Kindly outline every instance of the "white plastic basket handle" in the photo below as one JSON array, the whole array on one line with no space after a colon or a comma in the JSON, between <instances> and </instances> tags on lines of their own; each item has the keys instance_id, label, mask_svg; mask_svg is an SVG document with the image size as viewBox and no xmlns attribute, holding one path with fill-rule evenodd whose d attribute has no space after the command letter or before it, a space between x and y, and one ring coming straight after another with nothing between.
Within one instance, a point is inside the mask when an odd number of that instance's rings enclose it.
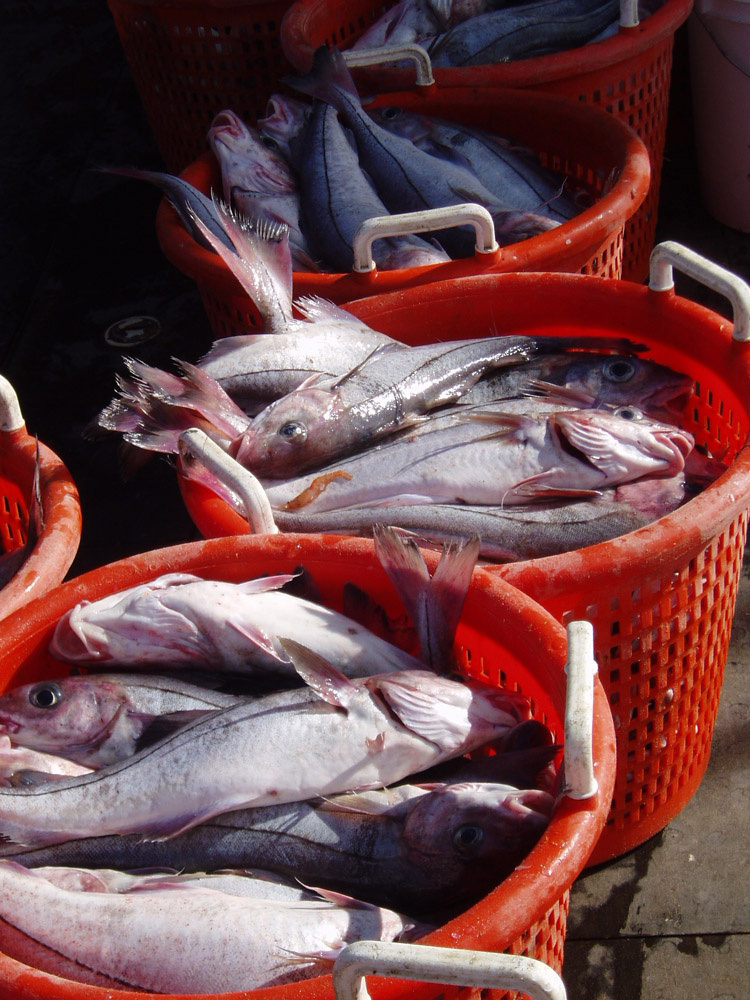
<instances>
[{"instance_id":1,"label":"white plastic basket handle","mask_svg":"<svg viewBox=\"0 0 750 1000\"><path fill-rule=\"evenodd\" d=\"M620 18L619 22L621 27L636 27L639 25L638 6L638 0L620 0Z\"/></svg>"},{"instance_id":2,"label":"white plastic basket handle","mask_svg":"<svg viewBox=\"0 0 750 1000\"><path fill-rule=\"evenodd\" d=\"M476 234L475 253L492 253L498 249L492 217L486 208L476 203L462 203L456 205L430 209L414 212L374 217L361 223L355 232L352 243L354 260L353 271L357 273L367 273L375 268L372 253L372 244L375 239L399 235L419 233L469 224L473 226Z\"/></svg>"},{"instance_id":3,"label":"white plastic basket handle","mask_svg":"<svg viewBox=\"0 0 750 1000\"><path fill-rule=\"evenodd\" d=\"M416 74L416 85L421 86L430 86L435 83L430 57L424 47L414 42L400 45L386 45L373 49L347 50L342 53L349 66L369 66L396 61L409 60L415 62Z\"/></svg>"},{"instance_id":4,"label":"white plastic basket handle","mask_svg":"<svg viewBox=\"0 0 750 1000\"><path fill-rule=\"evenodd\" d=\"M24 421L16 393L11 384L4 376L0 375L0 431L14 431L24 427Z\"/></svg>"},{"instance_id":5,"label":"white plastic basket handle","mask_svg":"<svg viewBox=\"0 0 750 1000\"><path fill-rule=\"evenodd\" d=\"M727 297L732 304L734 321L733 338L738 341L750 341L750 287L741 277L674 241L666 241L655 246L650 255L650 273L649 288L655 291L668 291L674 288L673 268L676 268L714 291Z\"/></svg>"},{"instance_id":6,"label":"white plastic basket handle","mask_svg":"<svg viewBox=\"0 0 750 1000\"><path fill-rule=\"evenodd\" d=\"M518 990L535 1000L566 1000L566 990L560 977L545 963L528 957L462 949L393 942L359 941L349 945L340 952L334 964L332 976L335 1000L370 1000L364 979L367 974L418 980L434 983L490 989Z\"/></svg>"},{"instance_id":7,"label":"white plastic basket handle","mask_svg":"<svg viewBox=\"0 0 750 1000\"><path fill-rule=\"evenodd\" d=\"M572 621L567 625L568 653L565 669L567 677L564 748L565 794L575 799L586 799L594 796L598 789L593 767L593 723L594 681L598 668L594 656L593 627L589 621Z\"/></svg>"},{"instance_id":8,"label":"white plastic basket handle","mask_svg":"<svg viewBox=\"0 0 750 1000\"><path fill-rule=\"evenodd\" d=\"M251 532L259 534L271 534L278 533L272 510L265 492L256 477L230 456L204 432L196 428L191 428L181 433L179 440L179 454L184 460L195 459L242 499Z\"/></svg>"}]
</instances>

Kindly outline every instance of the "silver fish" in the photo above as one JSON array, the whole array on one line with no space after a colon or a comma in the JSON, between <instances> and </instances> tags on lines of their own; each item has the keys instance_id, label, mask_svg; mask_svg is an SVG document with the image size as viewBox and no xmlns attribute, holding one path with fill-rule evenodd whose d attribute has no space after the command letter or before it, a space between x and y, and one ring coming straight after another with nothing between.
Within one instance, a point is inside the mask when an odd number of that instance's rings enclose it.
<instances>
[{"instance_id":1,"label":"silver fish","mask_svg":"<svg viewBox=\"0 0 750 1000\"><path fill-rule=\"evenodd\" d=\"M619 15L619 0L534 0L530 2L506 7L479 15L457 25L435 39L429 49L433 67L489 64L532 57L584 45L612 23Z\"/></svg>"},{"instance_id":2,"label":"silver fish","mask_svg":"<svg viewBox=\"0 0 750 1000\"><path fill-rule=\"evenodd\" d=\"M5 841L30 847L116 833L140 833L148 840L172 837L223 811L299 800L350 790L386 786L444 759L459 756L498 738L532 714L525 696L474 681L456 682L425 670L405 671L350 681L323 660L290 639L285 646L308 683L306 688L267 695L187 725L172 736L129 759L90 774L23 789L0 788L0 834ZM251 767L237 767L237 761L253 762Z\"/></svg>"},{"instance_id":3,"label":"silver fish","mask_svg":"<svg viewBox=\"0 0 750 1000\"><path fill-rule=\"evenodd\" d=\"M128 892L85 891L58 887L49 880L13 862L0 861L0 948L12 957L28 958L22 944L31 939L34 943L35 967L72 980L169 993L224 993L295 981L328 971L337 953L349 941L361 939L394 940L415 928L412 921L393 912L352 901L347 906L328 899L293 901L244 898L186 882L170 883L168 875L163 883Z\"/></svg>"},{"instance_id":4,"label":"silver fish","mask_svg":"<svg viewBox=\"0 0 750 1000\"><path fill-rule=\"evenodd\" d=\"M235 583L206 579L186 573L172 573L90 602L80 602L59 618L49 648L55 657L69 663L145 666L171 665L236 673L270 672L278 677L296 679L295 664L284 648L283 637L289 634L351 678L393 671L423 669L425 664L359 625L350 618L322 605L279 590L294 578L288 574Z\"/></svg>"},{"instance_id":5,"label":"silver fish","mask_svg":"<svg viewBox=\"0 0 750 1000\"><path fill-rule=\"evenodd\" d=\"M249 415L254 415L271 402L296 388L312 375L341 376L362 363L376 348L389 344L401 349L407 348L389 337L363 325L359 328L344 320L338 328L331 321L324 326L309 322L295 331L269 337L264 334L226 337L215 342L207 354L199 360L198 367L218 382L224 391Z\"/></svg>"},{"instance_id":6,"label":"silver fish","mask_svg":"<svg viewBox=\"0 0 750 1000\"><path fill-rule=\"evenodd\" d=\"M553 341L548 337L505 336L416 346L407 351L378 351L342 378L312 380L260 411L232 447L235 459L258 476L278 479L291 472L313 468L411 424L428 411L455 401L489 371L526 361L539 351L548 351ZM578 344L576 338L555 339L554 345L559 351Z\"/></svg>"},{"instance_id":7,"label":"silver fish","mask_svg":"<svg viewBox=\"0 0 750 1000\"><path fill-rule=\"evenodd\" d=\"M349 71L340 51L322 46L315 52L312 70L306 76L285 78L284 82L333 105L344 123L353 133L362 167L372 179L381 198L391 212L400 213L467 203L477 203L488 209L495 222L496 239L504 245L554 227L559 223L534 213L520 212L501 202L466 168L459 164L433 156L417 148L408 140L380 128L364 111ZM434 236L453 258L473 254L475 238L471 227L460 226L436 231Z\"/></svg>"},{"instance_id":8,"label":"silver fish","mask_svg":"<svg viewBox=\"0 0 750 1000\"><path fill-rule=\"evenodd\" d=\"M582 210L565 190L567 178L543 167L539 159L531 149L519 146L486 130L414 113L393 105L370 110L369 115L384 129L410 139L417 147L437 156L447 157L467 166L500 201L516 209L542 213L562 223Z\"/></svg>"},{"instance_id":9,"label":"silver fish","mask_svg":"<svg viewBox=\"0 0 750 1000\"><path fill-rule=\"evenodd\" d=\"M265 218L288 225L292 260L297 270L314 271L318 269L311 255L307 240L301 229L300 221L301 205L298 179L288 162L271 145L266 143L258 130L246 124L231 109L224 109L214 117L206 137L219 163L225 201L238 209L243 216L256 219Z\"/></svg>"},{"instance_id":10,"label":"silver fish","mask_svg":"<svg viewBox=\"0 0 750 1000\"><path fill-rule=\"evenodd\" d=\"M533 503L559 497L586 498L602 488L650 475L669 476L681 472L695 442L690 432L645 418L634 420L603 410L556 411L536 417L472 406L457 423L452 412L432 417L412 431L407 430L370 448L318 470L284 481L265 484L270 505L277 511L302 510L310 514L355 506L382 504L384 520L388 520L389 505L451 503L502 506Z\"/></svg>"},{"instance_id":11,"label":"silver fish","mask_svg":"<svg viewBox=\"0 0 750 1000\"><path fill-rule=\"evenodd\" d=\"M361 169L357 154L346 135L333 107L323 102L314 102L309 118L299 134L291 143L292 160L300 174L305 220L319 259L332 270L349 273L353 265L353 239L360 225L371 218L390 215L388 209L378 196L370 179ZM450 257L417 236L402 236L376 240L373 245L373 260L380 270L447 262Z\"/></svg>"},{"instance_id":12,"label":"silver fish","mask_svg":"<svg viewBox=\"0 0 750 1000\"><path fill-rule=\"evenodd\" d=\"M41 752L59 755L86 767L95 769L128 757L144 746L200 715L236 704L239 697L197 686L175 678L126 674L78 675L44 680L11 689L0 696L0 732L9 735L15 744Z\"/></svg>"},{"instance_id":13,"label":"silver fish","mask_svg":"<svg viewBox=\"0 0 750 1000\"><path fill-rule=\"evenodd\" d=\"M471 780L481 762L460 759L464 776L460 781L433 779L426 785L409 783L396 787L226 813L166 841L145 841L136 835L95 837L13 855L23 865L80 865L89 868L174 868L184 871L261 868L306 885L325 888L420 915L453 910L495 887L533 846L545 828L554 808L551 795L532 786L513 787L501 780L500 769L479 781Z\"/></svg>"}]
</instances>

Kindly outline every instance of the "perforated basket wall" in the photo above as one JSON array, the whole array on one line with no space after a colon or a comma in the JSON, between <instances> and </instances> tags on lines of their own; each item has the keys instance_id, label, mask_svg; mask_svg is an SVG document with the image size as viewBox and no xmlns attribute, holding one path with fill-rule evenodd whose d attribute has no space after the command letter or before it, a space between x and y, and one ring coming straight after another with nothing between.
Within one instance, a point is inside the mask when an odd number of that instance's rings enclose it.
<instances>
[{"instance_id":1,"label":"perforated basket wall","mask_svg":"<svg viewBox=\"0 0 750 1000\"><path fill-rule=\"evenodd\" d=\"M160 153L169 172L177 173L207 149L206 134L215 115L227 107L251 124L265 114L268 95L279 88L278 78L292 69L280 46L280 22L290 3L286 0L125 0L107 0L137 90Z\"/></svg>"},{"instance_id":2,"label":"perforated basket wall","mask_svg":"<svg viewBox=\"0 0 750 1000\"><path fill-rule=\"evenodd\" d=\"M649 255L654 243L669 99L674 33L686 19L692 7L692 0L669 0L636 28L621 29L618 35L595 44L525 60L472 67L435 67L434 76L439 89L473 86L527 87L604 108L635 129L647 147L651 158L652 180L648 197L626 226L622 277L639 282L647 276ZM300 72L310 68L313 51L323 43L345 49L392 4L361 0L296 0L282 20L281 35L284 53ZM402 90L414 83L414 70L388 67L353 70L361 93Z\"/></svg>"},{"instance_id":3,"label":"perforated basket wall","mask_svg":"<svg viewBox=\"0 0 750 1000\"><path fill-rule=\"evenodd\" d=\"M404 611L369 541L342 537L285 534L255 538L247 536L196 542L141 554L97 569L57 587L42 601L35 601L8 620L0 656L0 690L40 678L58 676L70 669L48 655L48 643L58 618L81 599L93 600L168 572L187 572L215 579L242 581L264 574L291 572L304 565L326 605L343 611L345 585L353 580L395 619ZM597 680L594 695L593 742L594 773L600 789L594 798L584 801L562 800L543 836L518 869L479 902L423 939L426 944L522 954L548 962L558 973L562 967L569 889L595 844L605 820L614 776L614 738L610 711L604 691ZM480 570L475 573L462 612L456 640L460 668L465 674L527 694L534 717L546 722L559 739L564 730L566 637L563 627L538 604L494 575ZM0 987L13 983L15 1000L115 1000L135 1000L151 994L76 984L45 974L0 954ZM330 975L294 984L225 995L244 1000L285 1000L292 989L298 1000L328 1000L332 994ZM374 979L367 983L373 998L431 1000L436 994L434 985L390 979ZM479 1000L481 991L444 988L446 998L471 995ZM437 565L437 553L424 553L431 572ZM489 991L494 1000L507 996L501 991Z\"/></svg>"}]
</instances>

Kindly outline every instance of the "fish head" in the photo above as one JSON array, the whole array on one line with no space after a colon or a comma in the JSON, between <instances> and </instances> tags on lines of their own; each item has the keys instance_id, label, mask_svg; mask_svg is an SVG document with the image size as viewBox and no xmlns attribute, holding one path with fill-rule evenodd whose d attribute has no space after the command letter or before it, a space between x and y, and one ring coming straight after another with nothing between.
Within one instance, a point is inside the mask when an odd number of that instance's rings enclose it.
<instances>
[{"instance_id":1,"label":"fish head","mask_svg":"<svg viewBox=\"0 0 750 1000\"><path fill-rule=\"evenodd\" d=\"M555 413L549 419L563 450L568 452L569 457L585 461L599 470L603 477L602 484L625 482L649 475L672 476L684 470L686 461L694 446L694 439L691 433L679 427L648 419L637 407L625 406L612 411L598 410L579 410Z\"/></svg>"},{"instance_id":2,"label":"fish head","mask_svg":"<svg viewBox=\"0 0 750 1000\"><path fill-rule=\"evenodd\" d=\"M507 858L513 864L533 846L549 824L555 801L552 795L539 789L519 789L509 785L486 782L466 782L439 786L415 802L405 821L403 836L410 852L432 855L449 863L471 864L479 863L493 870Z\"/></svg>"},{"instance_id":3,"label":"fish head","mask_svg":"<svg viewBox=\"0 0 750 1000\"><path fill-rule=\"evenodd\" d=\"M208 644L191 616L181 611L179 599L174 596L181 583L191 583L199 579L189 574L166 574L157 580L103 597L93 602L82 601L64 614L57 623L50 644L50 652L58 659L71 663L91 663L134 664L148 662L174 663L194 658L197 652L209 656ZM163 592L170 587L167 605Z\"/></svg>"},{"instance_id":4,"label":"fish head","mask_svg":"<svg viewBox=\"0 0 750 1000\"><path fill-rule=\"evenodd\" d=\"M397 105L386 105L386 106L368 110L368 115L381 127L393 133L409 139L416 144L430 138L434 130L433 120L426 116L410 112Z\"/></svg>"},{"instance_id":5,"label":"fish head","mask_svg":"<svg viewBox=\"0 0 750 1000\"><path fill-rule=\"evenodd\" d=\"M531 363L532 369L538 365L542 379L590 397L589 405L614 407L633 405L652 418L670 421L682 416L693 389L693 380L685 374L647 359L624 354L606 355L574 352L567 355L553 355Z\"/></svg>"},{"instance_id":6,"label":"fish head","mask_svg":"<svg viewBox=\"0 0 750 1000\"><path fill-rule=\"evenodd\" d=\"M273 139L268 139L257 129L247 125L231 110L223 110L215 116L207 135L209 143L220 164L226 198L233 200L236 191L269 195L290 193L297 190L297 180Z\"/></svg>"},{"instance_id":7,"label":"fish head","mask_svg":"<svg viewBox=\"0 0 750 1000\"><path fill-rule=\"evenodd\" d=\"M305 102L293 97L276 93L272 95L268 100L265 117L258 119L257 124L262 134L266 137L285 144L300 131L310 107L309 103Z\"/></svg>"},{"instance_id":8,"label":"fish head","mask_svg":"<svg viewBox=\"0 0 750 1000\"><path fill-rule=\"evenodd\" d=\"M94 748L104 739L127 704L127 694L121 685L113 681L92 677L71 677L40 681L15 688L0 697L0 733L8 734L13 742L34 750L50 753L61 753L72 748Z\"/></svg>"},{"instance_id":9,"label":"fish head","mask_svg":"<svg viewBox=\"0 0 750 1000\"><path fill-rule=\"evenodd\" d=\"M256 475L277 478L301 471L337 451L336 442L342 409L339 392L309 384L317 378L314 376L298 389L270 404L253 419L248 430L235 441L230 451L237 461Z\"/></svg>"}]
</instances>

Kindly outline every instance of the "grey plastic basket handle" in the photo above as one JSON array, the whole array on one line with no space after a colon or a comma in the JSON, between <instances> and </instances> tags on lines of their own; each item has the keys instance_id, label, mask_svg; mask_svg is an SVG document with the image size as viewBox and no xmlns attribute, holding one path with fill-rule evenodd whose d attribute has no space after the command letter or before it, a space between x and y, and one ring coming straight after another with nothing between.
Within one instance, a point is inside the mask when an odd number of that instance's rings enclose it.
<instances>
[{"instance_id":1,"label":"grey plastic basket handle","mask_svg":"<svg viewBox=\"0 0 750 1000\"><path fill-rule=\"evenodd\" d=\"M638 0L620 0L620 16L619 23L621 27L637 27L639 24L638 7Z\"/></svg>"},{"instance_id":2,"label":"grey plastic basket handle","mask_svg":"<svg viewBox=\"0 0 750 1000\"><path fill-rule=\"evenodd\" d=\"M673 241L666 241L655 246L650 255L650 273L649 288L659 292L672 290L674 286L673 269L674 267L716 292L725 296L732 303L734 324L733 338L738 341L750 341L750 286L739 276L680 244Z\"/></svg>"},{"instance_id":3,"label":"grey plastic basket handle","mask_svg":"<svg viewBox=\"0 0 750 1000\"><path fill-rule=\"evenodd\" d=\"M571 621L567 626L568 652L565 670L567 677L564 748L565 794L574 799L579 800L593 797L598 792L598 783L594 777L593 758L593 722L594 682L598 669L594 655L593 626L588 620Z\"/></svg>"},{"instance_id":4,"label":"grey plastic basket handle","mask_svg":"<svg viewBox=\"0 0 750 1000\"><path fill-rule=\"evenodd\" d=\"M12 385L4 376L0 375L0 430L5 432L18 430L24 426L24 421L16 393Z\"/></svg>"},{"instance_id":5,"label":"grey plastic basket handle","mask_svg":"<svg viewBox=\"0 0 750 1000\"><path fill-rule=\"evenodd\" d=\"M462 203L456 205L430 209L414 212L374 217L361 223L353 236L354 273L367 273L375 268L372 253L372 244L375 239L399 235L412 234L469 224L473 226L476 234L475 253L492 253L498 249L492 217L486 208L476 203Z\"/></svg>"},{"instance_id":6,"label":"grey plastic basket handle","mask_svg":"<svg viewBox=\"0 0 750 1000\"><path fill-rule=\"evenodd\" d=\"M182 459L193 458L199 462L239 497L244 506L250 531L257 534L273 534L278 532L271 507L265 492L256 477L232 458L204 432L195 427L182 432L179 438L179 454Z\"/></svg>"},{"instance_id":7,"label":"grey plastic basket handle","mask_svg":"<svg viewBox=\"0 0 750 1000\"><path fill-rule=\"evenodd\" d=\"M416 73L416 85L421 86L429 86L435 83L430 57L425 48L417 43L407 43L400 45L385 45L374 49L346 50L342 53L348 65L352 67L376 65L395 61L410 60L415 63Z\"/></svg>"},{"instance_id":8,"label":"grey plastic basket handle","mask_svg":"<svg viewBox=\"0 0 750 1000\"><path fill-rule=\"evenodd\" d=\"M545 963L529 957L473 950L394 942L360 941L346 946L336 958L332 974L335 1000L370 1000L364 978L367 974L417 980L434 983L492 989L517 990L536 1000L566 1000L566 990L560 977Z\"/></svg>"}]
</instances>

